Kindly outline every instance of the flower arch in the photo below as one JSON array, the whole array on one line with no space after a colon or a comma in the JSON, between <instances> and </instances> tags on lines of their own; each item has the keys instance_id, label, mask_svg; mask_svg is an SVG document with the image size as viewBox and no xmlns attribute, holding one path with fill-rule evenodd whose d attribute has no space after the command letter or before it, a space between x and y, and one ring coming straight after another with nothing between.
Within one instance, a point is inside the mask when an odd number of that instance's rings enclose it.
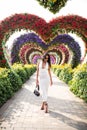
<instances>
[{"instance_id":1,"label":"flower arch","mask_svg":"<svg viewBox=\"0 0 87 130\"><path fill-rule=\"evenodd\" d=\"M65 59L63 63L67 63L68 62L69 52L68 54L69 49L72 50L73 54L73 60L72 58L73 65L75 62L75 66L80 62L81 54L80 47L78 43L70 36L66 34L63 34L59 35L52 40L49 44L47 44L39 38L39 36L33 33L29 33L22 35L16 39L13 43L13 45L11 55L12 63L19 62L22 58L22 63L27 63L26 59L25 61L26 57L25 59L26 55L26 51L28 50L32 51L31 50L32 48L36 48L37 49L38 47L38 52L40 49L43 55L44 52L48 52L50 50L53 52L52 50L55 48L55 52L57 52L59 49L66 55L65 58ZM34 50L34 49L32 50L33 52ZM67 50L66 48L67 45Z\"/></svg>"},{"instance_id":2,"label":"flower arch","mask_svg":"<svg viewBox=\"0 0 87 130\"><path fill-rule=\"evenodd\" d=\"M29 14L15 14L15 15L8 17L4 20L0 22L0 66L6 67L5 66L9 65L8 64L5 57L3 49L5 44L8 39L15 31L23 29L28 30L32 30L41 37L46 44L47 44L59 34L70 33L68 32L74 33L80 36L82 39L86 44L86 52L87 50L87 19L84 18L76 15L72 15L59 17L55 19L54 19L48 23L43 19L35 15Z\"/></svg>"}]
</instances>

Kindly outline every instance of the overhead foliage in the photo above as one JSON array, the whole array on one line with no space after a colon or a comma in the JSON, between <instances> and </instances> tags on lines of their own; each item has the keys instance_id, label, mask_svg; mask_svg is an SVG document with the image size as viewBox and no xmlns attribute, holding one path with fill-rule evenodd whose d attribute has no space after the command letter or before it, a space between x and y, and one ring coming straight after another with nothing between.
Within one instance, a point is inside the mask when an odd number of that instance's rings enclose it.
<instances>
[{"instance_id":1,"label":"overhead foliage","mask_svg":"<svg viewBox=\"0 0 87 130\"><path fill-rule=\"evenodd\" d=\"M41 6L42 5L44 8L48 8L48 10L55 14L56 13L60 11L60 9L66 5L66 2L69 0L37 0Z\"/></svg>"}]
</instances>

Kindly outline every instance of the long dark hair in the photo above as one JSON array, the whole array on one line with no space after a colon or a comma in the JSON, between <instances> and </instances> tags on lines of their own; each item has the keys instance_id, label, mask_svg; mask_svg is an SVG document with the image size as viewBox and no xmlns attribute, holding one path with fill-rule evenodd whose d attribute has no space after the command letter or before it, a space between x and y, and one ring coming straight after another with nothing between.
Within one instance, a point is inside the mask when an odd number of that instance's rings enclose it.
<instances>
[{"instance_id":1,"label":"long dark hair","mask_svg":"<svg viewBox=\"0 0 87 130\"><path fill-rule=\"evenodd\" d=\"M47 52L43 57L43 62L45 58L46 60L46 56L48 56L48 60L47 61L50 67L51 67L51 61L50 56Z\"/></svg>"}]
</instances>

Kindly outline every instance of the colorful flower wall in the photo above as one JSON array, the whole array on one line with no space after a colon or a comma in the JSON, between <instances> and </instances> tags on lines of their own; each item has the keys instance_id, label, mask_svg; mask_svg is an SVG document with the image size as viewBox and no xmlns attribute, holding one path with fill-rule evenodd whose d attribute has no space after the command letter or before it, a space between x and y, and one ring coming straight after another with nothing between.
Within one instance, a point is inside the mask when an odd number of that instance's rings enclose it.
<instances>
[{"instance_id":1,"label":"colorful flower wall","mask_svg":"<svg viewBox=\"0 0 87 130\"><path fill-rule=\"evenodd\" d=\"M76 40L68 34L69 32L72 33L76 34L78 36L84 41L85 45L85 53L87 50L87 19L83 18L79 16L73 15L57 17L58 18L54 19L48 23L43 19L35 15L27 14L15 14L15 15L8 17L0 23L0 66L2 67L6 67L8 64L9 66L8 57L6 57L5 45L8 40L12 34L18 31L25 30L29 31L28 33L21 35L19 36L21 37L16 38L12 44L11 57L11 64L15 63L16 62L20 62L24 64L28 63L32 63L36 64L39 57L39 59L40 59L44 53L48 52L51 56L51 62L54 64L61 64L68 63L72 64L73 67L77 66L81 61L81 48Z\"/></svg>"}]
</instances>

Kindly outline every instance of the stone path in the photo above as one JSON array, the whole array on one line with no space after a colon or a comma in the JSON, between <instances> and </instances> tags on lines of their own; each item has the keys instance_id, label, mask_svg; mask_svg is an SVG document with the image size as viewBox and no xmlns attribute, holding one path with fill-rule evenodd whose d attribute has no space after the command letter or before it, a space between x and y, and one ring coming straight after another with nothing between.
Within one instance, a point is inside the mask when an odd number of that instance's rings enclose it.
<instances>
[{"instance_id":1,"label":"stone path","mask_svg":"<svg viewBox=\"0 0 87 130\"><path fill-rule=\"evenodd\" d=\"M82 100L76 97L73 93L69 91L69 87L64 83L59 80L54 74L52 74L54 83L52 87L49 88L48 98L49 106L49 113L44 113L44 111L40 110L41 100L41 95L40 97L36 97L33 93L33 92L35 85L35 75L37 74L35 74L22 86L24 87L20 90L9 100L0 108L0 130L87 130L87 104Z\"/></svg>"}]
</instances>

